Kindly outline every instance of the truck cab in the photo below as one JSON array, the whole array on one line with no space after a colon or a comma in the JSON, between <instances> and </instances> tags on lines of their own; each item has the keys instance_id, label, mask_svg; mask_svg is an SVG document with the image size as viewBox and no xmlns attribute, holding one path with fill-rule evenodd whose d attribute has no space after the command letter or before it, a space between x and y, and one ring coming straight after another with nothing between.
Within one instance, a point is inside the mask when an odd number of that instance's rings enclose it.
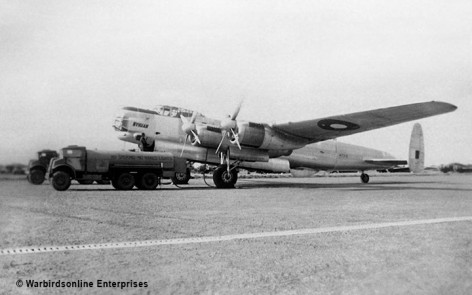
<instances>
[{"instance_id":1,"label":"truck cab","mask_svg":"<svg viewBox=\"0 0 472 295\"><path fill-rule=\"evenodd\" d=\"M27 179L31 184L39 185L43 183L45 179L46 171L47 173L49 163L52 158L58 157L58 153L56 151L52 150L45 149L38 152L38 160L30 160L28 165L27 174Z\"/></svg>"}]
</instances>

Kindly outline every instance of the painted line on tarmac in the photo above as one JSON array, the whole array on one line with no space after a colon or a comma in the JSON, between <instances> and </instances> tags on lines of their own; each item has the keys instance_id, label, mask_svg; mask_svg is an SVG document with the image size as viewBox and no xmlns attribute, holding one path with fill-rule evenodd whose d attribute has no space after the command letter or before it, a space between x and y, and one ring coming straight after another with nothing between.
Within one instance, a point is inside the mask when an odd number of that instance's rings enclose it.
<instances>
[{"instance_id":1,"label":"painted line on tarmac","mask_svg":"<svg viewBox=\"0 0 472 295\"><path fill-rule=\"evenodd\" d=\"M429 219L369 224L345 226L328 227L280 231L239 234L231 235L202 237L184 238L157 240L152 240L125 242L118 242L94 244L55 246L28 247L5 249L0 249L0 255L32 254L41 253L67 251L86 250L109 249L130 248L169 245L175 245L201 243L218 242L246 239L250 239L291 236L296 235L307 235L325 233L353 231L358 230L376 229L392 227L398 227L419 225L432 224L456 222L467 221L472 221L472 216L467 216L463 217L458 217Z\"/></svg>"}]
</instances>

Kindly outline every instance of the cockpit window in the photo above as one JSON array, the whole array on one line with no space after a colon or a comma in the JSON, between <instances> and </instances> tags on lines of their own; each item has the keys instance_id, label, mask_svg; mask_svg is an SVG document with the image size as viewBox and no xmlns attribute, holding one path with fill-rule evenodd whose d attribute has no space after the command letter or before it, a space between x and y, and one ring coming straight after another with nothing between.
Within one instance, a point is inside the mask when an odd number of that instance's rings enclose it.
<instances>
[{"instance_id":1,"label":"cockpit window","mask_svg":"<svg viewBox=\"0 0 472 295\"><path fill-rule=\"evenodd\" d=\"M128 117L124 116L118 115L115 119L113 126L113 128L117 131L127 131L128 129L128 124L129 120Z\"/></svg>"},{"instance_id":2,"label":"cockpit window","mask_svg":"<svg viewBox=\"0 0 472 295\"><path fill-rule=\"evenodd\" d=\"M157 106L154 110L158 115L172 117L179 117L180 119L180 115L181 115L188 118L192 117L193 111L186 109L172 106L168 106L164 105L162 106Z\"/></svg>"}]
</instances>

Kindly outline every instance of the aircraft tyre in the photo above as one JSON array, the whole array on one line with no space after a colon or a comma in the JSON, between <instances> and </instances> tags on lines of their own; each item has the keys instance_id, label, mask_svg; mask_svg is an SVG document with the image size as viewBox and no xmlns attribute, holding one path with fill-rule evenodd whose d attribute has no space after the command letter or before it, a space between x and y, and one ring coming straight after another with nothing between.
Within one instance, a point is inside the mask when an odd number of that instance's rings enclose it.
<instances>
[{"instance_id":1,"label":"aircraft tyre","mask_svg":"<svg viewBox=\"0 0 472 295\"><path fill-rule=\"evenodd\" d=\"M70 186L71 184L71 180L70 175L66 172L62 171L58 171L53 174L52 180L51 178L51 183L54 188L55 189L59 191L63 191L67 190Z\"/></svg>"},{"instance_id":2,"label":"aircraft tyre","mask_svg":"<svg viewBox=\"0 0 472 295\"><path fill-rule=\"evenodd\" d=\"M213 181L217 188L233 188L237 181L238 177L238 173L236 169L231 169L228 174L227 167L227 165L220 165L214 170L213 175Z\"/></svg>"},{"instance_id":3,"label":"aircraft tyre","mask_svg":"<svg viewBox=\"0 0 472 295\"><path fill-rule=\"evenodd\" d=\"M180 173L176 172L175 174L171 179L174 184L180 185L184 184L188 184L189 181L191 177L190 170L191 169L187 168L185 173Z\"/></svg>"},{"instance_id":4,"label":"aircraft tyre","mask_svg":"<svg viewBox=\"0 0 472 295\"><path fill-rule=\"evenodd\" d=\"M28 177L28 179L32 184L39 185L43 183L45 179L45 174L42 170L36 169L32 169L29 174Z\"/></svg>"},{"instance_id":5,"label":"aircraft tyre","mask_svg":"<svg viewBox=\"0 0 472 295\"><path fill-rule=\"evenodd\" d=\"M120 190L131 190L135 184L135 180L133 175L131 173L127 172L123 172L119 174L112 180L112 184L115 189Z\"/></svg>"},{"instance_id":6,"label":"aircraft tyre","mask_svg":"<svg viewBox=\"0 0 472 295\"><path fill-rule=\"evenodd\" d=\"M154 173L148 172L150 173L144 173L140 178L138 181L139 182L139 186L137 183L137 187L140 189L145 190L152 190L156 189L157 185L159 184L159 180L158 176Z\"/></svg>"},{"instance_id":7,"label":"aircraft tyre","mask_svg":"<svg viewBox=\"0 0 472 295\"><path fill-rule=\"evenodd\" d=\"M362 184L363 183L368 183L370 179L369 175L364 173L362 173L360 177L361 177Z\"/></svg>"}]
</instances>

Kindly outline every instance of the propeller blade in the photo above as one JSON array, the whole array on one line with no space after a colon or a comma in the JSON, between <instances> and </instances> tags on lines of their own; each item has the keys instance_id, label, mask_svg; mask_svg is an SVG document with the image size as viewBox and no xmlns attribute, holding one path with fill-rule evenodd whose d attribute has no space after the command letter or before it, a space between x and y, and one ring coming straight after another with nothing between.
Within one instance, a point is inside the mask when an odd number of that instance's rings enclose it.
<instances>
[{"instance_id":1,"label":"propeller blade","mask_svg":"<svg viewBox=\"0 0 472 295\"><path fill-rule=\"evenodd\" d=\"M190 120L190 123L193 124L195 123L196 119L198 113L195 111L194 111Z\"/></svg>"},{"instance_id":2,"label":"propeller blade","mask_svg":"<svg viewBox=\"0 0 472 295\"><path fill-rule=\"evenodd\" d=\"M181 113L180 116L181 120L185 123L188 123L188 121L186 117L184 117Z\"/></svg>"},{"instance_id":3,"label":"propeller blade","mask_svg":"<svg viewBox=\"0 0 472 295\"><path fill-rule=\"evenodd\" d=\"M240 100L239 104L238 105L232 115L230 116L231 120L235 120L239 113L242 106L243 100Z\"/></svg>"},{"instance_id":4,"label":"propeller blade","mask_svg":"<svg viewBox=\"0 0 472 295\"><path fill-rule=\"evenodd\" d=\"M187 140L189 135L186 135L186 136L183 147L181 152L180 156L181 158L185 149Z\"/></svg>"},{"instance_id":5,"label":"propeller blade","mask_svg":"<svg viewBox=\"0 0 472 295\"><path fill-rule=\"evenodd\" d=\"M187 145L187 140L188 136L189 135L185 136L184 146L182 147L182 151L180 152L180 156L181 158L184 153L186 143Z\"/></svg>"},{"instance_id":6,"label":"propeller blade","mask_svg":"<svg viewBox=\"0 0 472 295\"><path fill-rule=\"evenodd\" d=\"M234 140L241 151L241 147L239 141L239 135L236 133L235 132L232 128L231 130L233 134Z\"/></svg>"},{"instance_id":7,"label":"propeller blade","mask_svg":"<svg viewBox=\"0 0 472 295\"><path fill-rule=\"evenodd\" d=\"M225 134L223 132L222 137L222 138L217 148L216 153L217 155L223 142L225 138Z\"/></svg>"},{"instance_id":8,"label":"propeller blade","mask_svg":"<svg viewBox=\"0 0 472 295\"><path fill-rule=\"evenodd\" d=\"M201 144L201 142L197 134L192 130L191 131L191 132L193 135L196 141L200 144Z\"/></svg>"}]
</instances>

